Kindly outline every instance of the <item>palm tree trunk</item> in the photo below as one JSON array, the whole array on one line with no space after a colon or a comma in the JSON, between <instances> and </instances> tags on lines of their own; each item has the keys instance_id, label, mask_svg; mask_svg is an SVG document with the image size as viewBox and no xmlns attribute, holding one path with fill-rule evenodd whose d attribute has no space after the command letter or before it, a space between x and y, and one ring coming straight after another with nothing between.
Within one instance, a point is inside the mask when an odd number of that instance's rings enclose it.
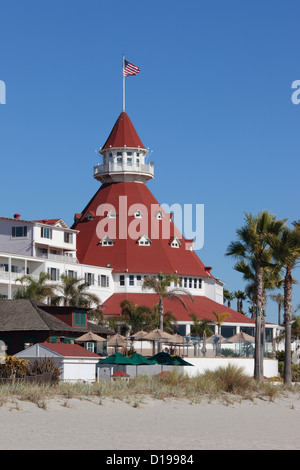
<instances>
[{"instance_id":1,"label":"palm tree trunk","mask_svg":"<svg viewBox=\"0 0 300 470\"><path fill-rule=\"evenodd\" d=\"M263 376L263 372L262 347L262 318L263 296L263 267L257 267L255 277L256 288L255 303L255 311L256 315L255 324L255 341L254 364L254 378L257 380L262 380Z\"/></svg>"},{"instance_id":2,"label":"palm tree trunk","mask_svg":"<svg viewBox=\"0 0 300 470\"><path fill-rule=\"evenodd\" d=\"M285 348L284 371L284 384L291 384L292 380L291 361L291 323L293 311L292 304L292 280L291 267L287 265L284 286L284 309L285 331Z\"/></svg>"},{"instance_id":3,"label":"palm tree trunk","mask_svg":"<svg viewBox=\"0 0 300 470\"><path fill-rule=\"evenodd\" d=\"M163 302L163 298L161 297L159 301L158 313L159 317L159 329L162 330L163 330L163 317L164 309ZM160 353L162 349L162 345L160 341L158 344L158 350Z\"/></svg>"}]
</instances>

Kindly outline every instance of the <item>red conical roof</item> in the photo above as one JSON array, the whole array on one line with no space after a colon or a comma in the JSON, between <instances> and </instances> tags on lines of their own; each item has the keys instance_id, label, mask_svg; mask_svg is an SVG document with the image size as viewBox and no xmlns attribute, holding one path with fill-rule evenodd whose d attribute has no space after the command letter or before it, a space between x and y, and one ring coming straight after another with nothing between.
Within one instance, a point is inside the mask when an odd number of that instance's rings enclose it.
<instances>
[{"instance_id":1,"label":"red conical roof","mask_svg":"<svg viewBox=\"0 0 300 470\"><path fill-rule=\"evenodd\" d=\"M160 205L145 184L130 182L119 182L103 185L85 208L80 219L75 222L72 228L79 230L77 237L77 253L78 261L82 264L104 267L110 265L114 272L120 272L156 274L160 272L167 274L176 272L180 275L185 275L201 277L213 277L207 270L195 252L188 249L190 242L182 237L180 246L176 248L171 247L171 242L178 232L171 220L170 223L170 238L161 238L161 228L162 220L153 219L151 212L151 205ZM153 223L160 223L160 237L152 240L150 246L140 246L137 241L129 237L125 239L119 238L119 224L121 213L119 205L120 197L127 197L127 213L132 204L142 204L146 209L144 217L148 217L148 229L146 234L151 240L151 228ZM114 208L117 216L113 220L116 225L116 236L112 238L114 242L113 246L102 246L97 235L97 225L105 216L97 216L97 208L103 204L111 204ZM142 223L141 219L135 219L131 213L127 217L127 229L133 221ZM170 216L164 212L164 217L169 220ZM87 214L93 215L87 218Z\"/></svg>"},{"instance_id":2,"label":"red conical roof","mask_svg":"<svg viewBox=\"0 0 300 470\"><path fill-rule=\"evenodd\" d=\"M102 149L117 148L121 148L125 147L132 148L138 148L145 149L145 148L138 135L127 113L123 111L119 116L109 136Z\"/></svg>"}]
</instances>

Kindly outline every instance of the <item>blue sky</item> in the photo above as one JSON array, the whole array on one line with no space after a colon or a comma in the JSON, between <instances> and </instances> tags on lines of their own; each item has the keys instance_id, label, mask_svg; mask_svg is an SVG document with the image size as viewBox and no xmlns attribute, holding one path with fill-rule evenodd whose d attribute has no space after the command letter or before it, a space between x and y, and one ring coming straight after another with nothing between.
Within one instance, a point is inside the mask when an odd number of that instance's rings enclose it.
<instances>
[{"instance_id":1,"label":"blue sky","mask_svg":"<svg viewBox=\"0 0 300 470\"><path fill-rule=\"evenodd\" d=\"M243 289L244 285L241 275L233 270L234 261L224 256L226 248L243 222L245 212L257 213L265 208L280 218L288 217L290 222L299 218L299 201L300 107L291 103L292 81L300 79L299 52L299 1L239 0L138 1L64 0L15 2L1 2L1 24L0 33L1 55L0 79L6 83L6 105L0 105L0 215L9 217L18 211L26 219L53 218L60 217L72 225L74 212L80 212L100 185L92 178L92 169L98 162L95 150L103 145L122 108L122 55L141 68L140 75L126 79L126 109L144 145L152 151L151 158L155 163L155 179L148 186L160 203L205 204L205 244L199 255L205 264L213 267L212 273L226 282L229 290ZM267 321L276 321L276 306L271 299L268 303ZM294 287L294 305L300 304L300 286ZM293 274L299 279L299 268Z\"/></svg>"}]
</instances>

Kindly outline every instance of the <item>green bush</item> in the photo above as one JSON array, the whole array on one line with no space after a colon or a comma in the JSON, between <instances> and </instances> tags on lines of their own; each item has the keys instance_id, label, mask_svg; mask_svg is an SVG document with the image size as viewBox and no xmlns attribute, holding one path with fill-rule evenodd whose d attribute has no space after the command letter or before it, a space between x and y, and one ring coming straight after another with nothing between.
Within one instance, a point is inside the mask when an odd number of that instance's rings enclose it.
<instances>
[{"instance_id":1,"label":"green bush","mask_svg":"<svg viewBox=\"0 0 300 470\"><path fill-rule=\"evenodd\" d=\"M292 382L300 382L300 365L292 364ZM284 362L279 362L278 364L278 368L280 376L281 377L283 378L284 372Z\"/></svg>"}]
</instances>

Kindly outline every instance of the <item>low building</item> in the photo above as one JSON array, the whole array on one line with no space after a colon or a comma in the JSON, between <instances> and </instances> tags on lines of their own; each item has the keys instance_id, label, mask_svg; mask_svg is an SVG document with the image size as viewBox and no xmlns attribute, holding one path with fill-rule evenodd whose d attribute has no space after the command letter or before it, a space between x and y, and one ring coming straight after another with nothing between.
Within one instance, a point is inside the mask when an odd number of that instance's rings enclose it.
<instances>
[{"instance_id":1,"label":"low building","mask_svg":"<svg viewBox=\"0 0 300 470\"><path fill-rule=\"evenodd\" d=\"M95 382L96 378L96 366L100 358L97 354L87 350L81 346L74 344L58 344L40 343L31 346L18 353L15 356L32 362L37 359L52 358L60 371L60 380L66 382L75 382L79 381L88 382Z\"/></svg>"},{"instance_id":2,"label":"low building","mask_svg":"<svg viewBox=\"0 0 300 470\"><path fill-rule=\"evenodd\" d=\"M16 300L4 300L0 301L0 339L4 342L7 347L7 354L13 355L37 343L70 343L86 332L91 331L105 338L109 335L114 335L113 331L88 321L86 308L62 307L51 307L39 302L28 299L20 299Z\"/></svg>"}]
</instances>

